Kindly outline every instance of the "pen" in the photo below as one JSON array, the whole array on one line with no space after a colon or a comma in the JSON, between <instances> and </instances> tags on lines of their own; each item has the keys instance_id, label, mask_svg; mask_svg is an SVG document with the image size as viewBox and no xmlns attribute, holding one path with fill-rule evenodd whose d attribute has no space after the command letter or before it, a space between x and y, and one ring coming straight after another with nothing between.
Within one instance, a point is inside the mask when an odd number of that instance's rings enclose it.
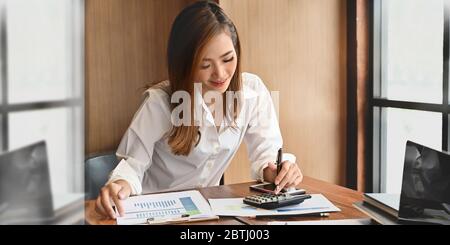
<instances>
[{"instance_id":1,"label":"pen","mask_svg":"<svg viewBox=\"0 0 450 245\"><path fill-rule=\"evenodd\" d=\"M162 218L156 217L148 218L147 220L147 224L173 224L185 222L190 220L190 215L188 214L183 214L179 216L170 217L166 217Z\"/></svg>"},{"instance_id":2,"label":"pen","mask_svg":"<svg viewBox=\"0 0 450 245\"><path fill-rule=\"evenodd\" d=\"M330 215L330 213L324 212L320 212L318 213L311 213L301 214L283 215L260 215L250 216L247 218L256 219L262 219L273 218L271 219L282 218L299 217L299 218L304 217L329 217Z\"/></svg>"},{"instance_id":3,"label":"pen","mask_svg":"<svg viewBox=\"0 0 450 245\"><path fill-rule=\"evenodd\" d=\"M318 213L304 214L304 216L320 217L329 217L330 215L330 213L322 212L323 213Z\"/></svg>"},{"instance_id":4,"label":"pen","mask_svg":"<svg viewBox=\"0 0 450 245\"><path fill-rule=\"evenodd\" d=\"M277 176L281 170L282 153L282 149L281 147L278 151L277 158Z\"/></svg>"},{"instance_id":5,"label":"pen","mask_svg":"<svg viewBox=\"0 0 450 245\"><path fill-rule=\"evenodd\" d=\"M276 162L277 168L276 173L277 177L278 175L281 170L282 153L282 148L279 148L277 156ZM279 189L278 185L276 185L275 193L278 193Z\"/></svg>"}]
</instances>

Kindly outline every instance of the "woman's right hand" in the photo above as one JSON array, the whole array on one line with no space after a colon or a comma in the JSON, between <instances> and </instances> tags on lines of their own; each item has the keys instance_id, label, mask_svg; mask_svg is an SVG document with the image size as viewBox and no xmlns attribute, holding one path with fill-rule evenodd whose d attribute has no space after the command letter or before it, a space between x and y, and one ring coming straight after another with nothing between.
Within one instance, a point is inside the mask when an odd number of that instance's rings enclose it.
<instances>
[{"instance_id":1,"label":"woman's right hand","mask_svg":"<svg viewBox=\"0 0 450 245\"><path fill-rule=\"evenodd\" d=\"M117 217L112 207L111 199L113 201L121 217L124 215L124 211L123 206L121 201L129 197L131 193L131 187L127 181L123 180L117 180L102 187L99 195L96 200L96 211L99 213L114 219Z\"/></svg>"}]
</instances>

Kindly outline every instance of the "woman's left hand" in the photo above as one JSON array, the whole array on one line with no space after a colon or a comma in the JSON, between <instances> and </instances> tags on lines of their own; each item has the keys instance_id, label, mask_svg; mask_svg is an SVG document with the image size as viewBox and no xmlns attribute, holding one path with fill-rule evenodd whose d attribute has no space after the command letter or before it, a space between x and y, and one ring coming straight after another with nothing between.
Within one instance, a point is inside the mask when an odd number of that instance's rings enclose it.
<instances>
[{"instance_id":1,"label":"woman's left hand","mask_svg":"<svg viewBox=\"0 0 450 245\"><path fill-rule=\"evenodd\" d=\"M303 179L303 175L300 169L296 163L293 163L289 161L285 161L282 163L282 167L280 171L276 177L274 182L277 186L276 191L275 189L275 194L279 194L277 193L284 188L296 187L299 183L300 184Z\"/></svg>"}]
</instances>

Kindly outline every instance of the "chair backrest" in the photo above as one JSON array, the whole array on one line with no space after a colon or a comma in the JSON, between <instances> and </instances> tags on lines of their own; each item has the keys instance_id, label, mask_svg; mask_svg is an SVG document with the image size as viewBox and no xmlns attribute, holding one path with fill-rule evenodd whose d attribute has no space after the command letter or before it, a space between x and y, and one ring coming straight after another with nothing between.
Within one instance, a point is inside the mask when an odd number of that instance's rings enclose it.
<instances>
[{"instance_id":1,"label":"chair backrest","mask_svg":"<svg viewBox=\"0 0 450 245\"><path fill-rule=\"evenodd\" d=\"M85 185L86 199L95 199L99 194L100 189L102 188L107 181L109 177L110 172L118 165L118 160L113 152L108 154L98 155L94 157L88 158L85 162Z\"/></svg>"}]
</instances>

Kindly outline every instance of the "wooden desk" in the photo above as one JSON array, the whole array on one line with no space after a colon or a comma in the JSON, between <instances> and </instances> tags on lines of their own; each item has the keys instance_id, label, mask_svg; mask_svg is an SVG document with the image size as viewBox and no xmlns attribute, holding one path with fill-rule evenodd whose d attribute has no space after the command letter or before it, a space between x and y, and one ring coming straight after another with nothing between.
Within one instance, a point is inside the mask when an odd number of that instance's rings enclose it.
<instances>
[{"instance_id":1,"label":"wooden desk","mask_svg":"<svg viewBox=\"0 0 450 245\"><path fill-rule=\"evenodd\" d=\"M246 224L259 225L264 225L271 221L294 221L317 220L327 220L350 219L370 219L370 217L356 209L352 204L363 200L363 193L340 186L328 183L323 181L308 177L304 177L303 182L298 187L306 190L308 194L314 194L318 193L322 194L342 211L331 213L329 217L296 216L284 217L280 217L248 218L239 217L237 219ZM231 188L239 189L241 196L248 195L255 192L249 190L248 186L253 183L246 183L248 184L243 184L228 186ZM238 194L236 191L234 193Z\"/></svg>"},{"instance_id":2,"label":"wooden desk","mask_svg":"<svg viewBox=\"0 0 450 245\"><path fill-rule=\"evenodd\" d=\"M329 217L312 217L302 216L304 217L295 216L283 218L278 217L274 218L262 218L222 217L216 221L195 222L187 224L212 225L229 225L252 224L264 225L269 221L279 220L286 221L317 220L346 219L370 218L352 206L353 202L363 201L363 193L315 179L307 177L305 177L299 188L307 189L307 193L321 193L335 205L341 209L341 212L331 213ZM203 188L199 189L201 193L206 199L211 198L224 198L243 197L256 192L250 191L249 186L257 182L248 182L239 184L227 185ZM95 212L95 200L90 200L85 202L85 215L86 223L96 225L112 225L116 224L115 220L103 217Z\"/></svg>"},{"instance_id":3,"label":"wooden desk","mask_svg":"<svg viewBox=\"0 0 450 245\"><path fill-rule=\"evenodd\" d=\"M85 203L85 223L89 225L116 225L116 220L106 217L96 212L95 207L95 200L86 200ZM242 222L232 217L221 217L217 220L204 221L184 223L180 225L245 225ZM210 198L207 194L211 188L204 188L199 190L205 198ZM214 188L216 187L211 187Z\"/></svg>"}]
</instances>

